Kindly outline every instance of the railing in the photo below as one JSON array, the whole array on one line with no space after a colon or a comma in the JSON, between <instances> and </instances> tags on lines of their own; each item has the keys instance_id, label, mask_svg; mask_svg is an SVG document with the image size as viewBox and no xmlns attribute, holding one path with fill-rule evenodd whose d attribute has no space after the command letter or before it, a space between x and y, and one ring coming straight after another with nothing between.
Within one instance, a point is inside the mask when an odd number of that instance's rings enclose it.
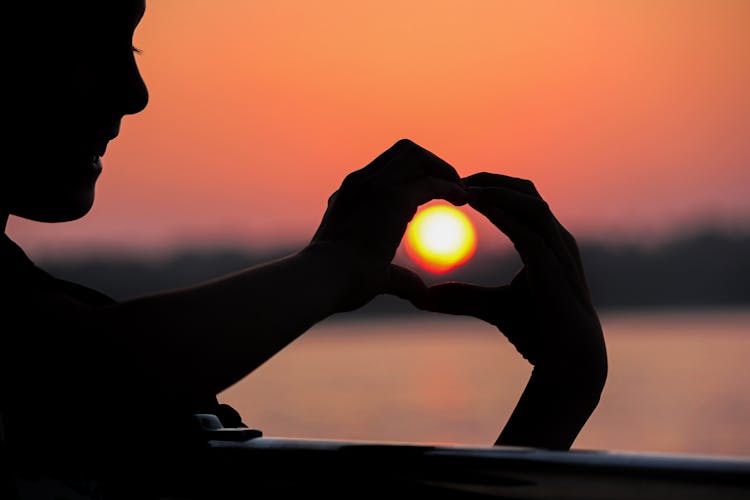
<instances>
[{"instance_id":1,"label":"railing","mask_svg":"<svg viewBox=\"0 0 750 500\"><path fill-rule=\"evenodd\" d=\"M203 425L207 440L199 475L211 481L198 480L197 489L205 488L216 498L293 498L302 496L313 498L429 498L599 499L652 499L656 500L687 499L750 499L750 459L725 457L596 451L549 451L525 448L448 446L358 441L317 440L261 437L260 432L249 429L223 429L208 418Z\"/></svg>"}]
</instances>

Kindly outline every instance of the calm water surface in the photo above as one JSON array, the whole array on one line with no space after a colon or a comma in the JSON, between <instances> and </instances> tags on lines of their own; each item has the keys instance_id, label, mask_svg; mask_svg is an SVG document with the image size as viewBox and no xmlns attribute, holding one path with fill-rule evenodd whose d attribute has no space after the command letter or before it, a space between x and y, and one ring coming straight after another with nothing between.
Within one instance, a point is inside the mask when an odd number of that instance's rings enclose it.
<instances>
[{"instance_id":1,"label":"calm water surface","mask_svg":"<svg viewBox=\"0 0 750 500\"><path fill-rule=\"evenodd\" d=\"M411 319L364 321L330 320L319 324L249 376L220 395L220 400L237 408L248 425L262 430L268 436L491 445L511 412L530 374L530 367L496 329L473 319L427 315ZM750 456L750 311L692 313L602 314L611 370L601 403L574 444L573 448Z\"/></svg>"}]
</instances>

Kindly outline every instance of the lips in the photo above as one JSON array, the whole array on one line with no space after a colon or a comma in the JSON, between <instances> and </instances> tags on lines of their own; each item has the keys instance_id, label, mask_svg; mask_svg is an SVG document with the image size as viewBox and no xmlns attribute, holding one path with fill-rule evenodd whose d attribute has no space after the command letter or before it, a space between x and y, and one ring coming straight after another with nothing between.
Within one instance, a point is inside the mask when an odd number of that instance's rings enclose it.
<instances>
[{"instance_id":1,"label":"lips","mask_svg":"<svg viewBox=\"0 0 750 500\"><path fill-rule=\"evenodd\" d=\"M85 155L82 159L85 163L84 171L89 175L93 174L98 176L102 169L101 157L105 154L109 140L93 142Z\"/></svg>"},{"instance_id":2,"label":"lips","mask_svg":"<svg viewBox=\"0 0 750 500\"><path fill-rule=\"evenodd\" d=\"M106 153L109 142L118 136L119 127L98 127L94 133L85 134L84 136L88 136L89 140L84 148L80 149L76 155L78 159L79 165L83 166L85 171L92 172L90 171L100 172L102 168L101 159Z\"/></svg>"},{"instance_id":3,"label":"lips","mask_svg":"<svg viewBox=\"0 0 750 500\"><path fill-rule=\"evenodd\" d=\"M109 142L117 137L119 131L119 127L116 129L110 129L107 133L97 136L92 142L92 151L100 157L104 156Z\"/></svg>"},{"instance_id":4,"label":"lips","mask_svg":"<svg viewBox=\"0 0 750 500\"><path fill-rule=\"evenodd\" d=\"M95 154L100 157L104 156L109 142L112 139L107 139L99 141L93 143L92 149Z\"/></svg>"},{"instance_id":5,"label":"lips","mask_svg":"<svg viewBox=\"0 0 750 500\"><path fill-rule=\"evenodd\" d=\"M79 167L84 172L89 172L93 170L99 171L102 167L100 150L94 152L94 149L100 149L91 147L86 153L82 152L74 157L70 157Z\"/></svg>"},{"instance_id":6,"label":"lips","mask_svg":"<svg viewBox=\"0 0 750 500\"><path fill-rule=\"evenodd\" d=\"M89 181L95 180L101 173L103 169L101 160L99 156L93 155L87 165L83 168L77 172L81 179L85 179Z\"/></svg>"}]
</instances>

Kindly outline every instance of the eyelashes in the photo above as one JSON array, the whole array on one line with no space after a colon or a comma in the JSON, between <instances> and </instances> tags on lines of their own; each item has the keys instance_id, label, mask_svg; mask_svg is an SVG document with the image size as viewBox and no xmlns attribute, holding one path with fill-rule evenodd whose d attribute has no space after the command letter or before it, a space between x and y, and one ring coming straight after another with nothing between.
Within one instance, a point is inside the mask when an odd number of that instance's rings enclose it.
<instances>
[{"instance_id":1,"label":"eyelashes","mask_svg":"<svg viewBox=\"0 0 750 500\"><path fill-rule=\"evenodd\" d=\"M137 47L133 45L131 48L132 52L139 55L143 53L143 51Z\"/></svg>"}]
</instances>

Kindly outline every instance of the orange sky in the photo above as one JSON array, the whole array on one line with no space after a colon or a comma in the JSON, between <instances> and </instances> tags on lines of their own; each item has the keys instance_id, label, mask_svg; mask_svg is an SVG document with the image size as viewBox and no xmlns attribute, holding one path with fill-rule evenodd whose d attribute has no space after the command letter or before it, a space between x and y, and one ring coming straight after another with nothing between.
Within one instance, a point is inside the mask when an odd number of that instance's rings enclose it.
<instances>
[{"instance_id":1,"label":"orange sky","mask_svg":"<svg viewBox=\"0 0 750 500\"><path fill-rule=\"evenodd\" d=\"M8 232L32 254L101 248L167 249L185 243L217 244L230 242L267 247L291 241L306 241L313 234L329 196L348 172L361 167L400 137L409 137L452 163L463 176L483 169L533 179L562 222L579 238L653 237L711 221L748 226L750 210L750 1L645 0L548 2L528 1L349 1L151 0L134 42L143 52L138 60L152 97L147 110L124 120L121 136L109 146L93 212L79 222L49 225L11 219ZM480 223L480 246L504 241Z\"/></svg>"}]
</instances>

